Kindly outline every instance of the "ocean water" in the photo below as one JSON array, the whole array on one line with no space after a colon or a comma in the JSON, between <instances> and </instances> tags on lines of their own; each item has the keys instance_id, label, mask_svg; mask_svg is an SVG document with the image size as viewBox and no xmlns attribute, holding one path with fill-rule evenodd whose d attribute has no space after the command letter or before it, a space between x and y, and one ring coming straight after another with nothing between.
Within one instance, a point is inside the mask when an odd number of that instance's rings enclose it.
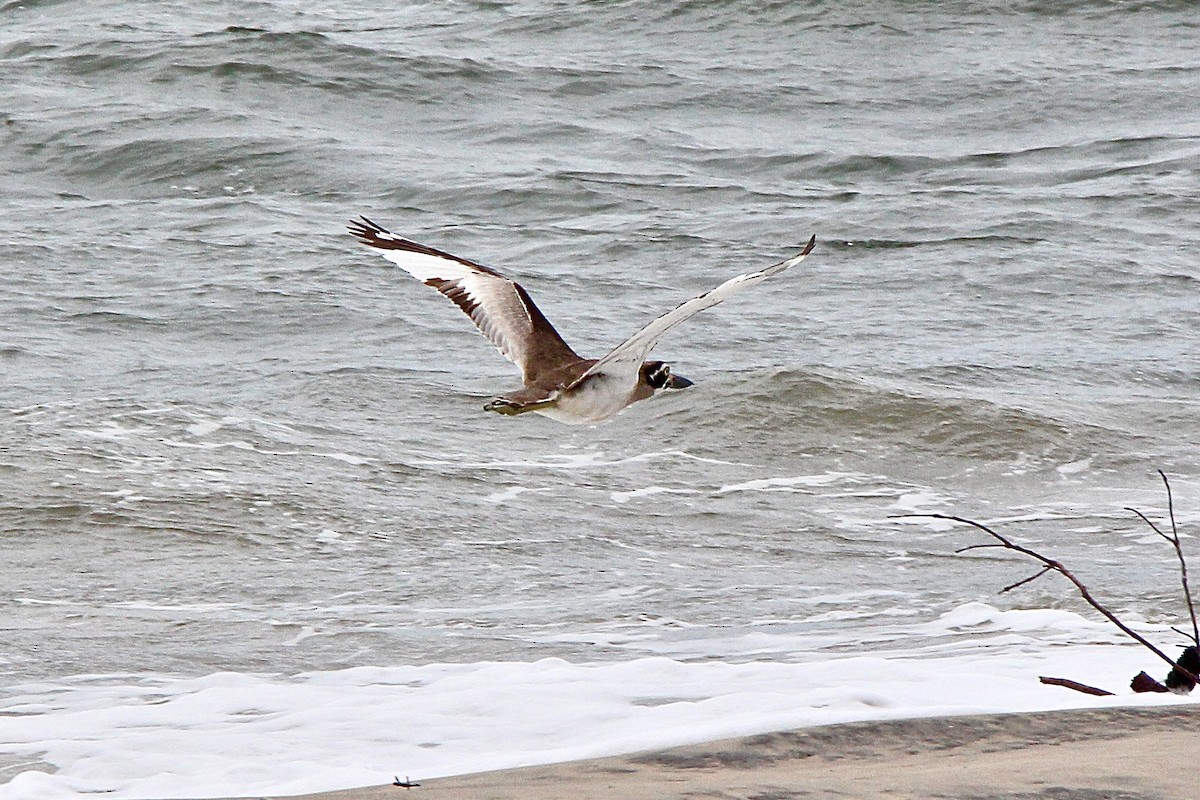
<instances>
[{"instance_id":1,"label":"ocean water","mask_svg":"<svg viewBox=\"0 0 1200 800\"><path fill-rule=\"evenodd\" d=\"M0 798L111 791L113 797L209 796L383 782L407 767L348 753L403 752L414 777L579 755L560 721L511 744L494 733L547 705L612 715L680 702L711 717L636 718L639 735L603 734L585 754L791 725L912 713L1049 707L1078 700L1038 687L1031 671L1050 658L1090 683L1088 648L1109 647L1120 665L1162 671L1149 652L1125 648L1063 581L1048 577L1000 595L1034 568L994 550L954 552L981 541L978 532L906 513L959 514L983 521L1064 561L1113 609L1175 653L1187 618L1173 554L1127 507L1166 523L1165 471L1187 547L1200 516L1200 330L1200 133L1195 112L1197 15L1190 3L1030 2L1017 4L764 2L142 3L41 1L0 4L0 780ZM818 246L804 264L687 322L654 351L696 386L636 405L605 426L576 427L482 412L486 400L517 385L516 373L450 304L353 241L344 224L361 213L396 232L490 265L521 282L576 351L598 357L656 315L736 274L781 260L816 233ZM898 686L909 670L937 678L965 668L1031 684L945 705ZM717 690L728 667L765 679L766 712L724 727ZM348 709L382 706L410 721L400 752L385 717L358 713L362 728L282 710L336 705L343 685ZM239 730L270 740L285 726L308 744L282 780L279 753L224 745ZM135 755L183 730L195 764ZM776 669L837 695L776 693ZM858 658L893 680L865 689L846 677ZM567 689L625 681L629 691L572 695ZM472 701L439 706L465 684ZM709 687L672 695L678 680Z\"/></svg>"}]
</instances>

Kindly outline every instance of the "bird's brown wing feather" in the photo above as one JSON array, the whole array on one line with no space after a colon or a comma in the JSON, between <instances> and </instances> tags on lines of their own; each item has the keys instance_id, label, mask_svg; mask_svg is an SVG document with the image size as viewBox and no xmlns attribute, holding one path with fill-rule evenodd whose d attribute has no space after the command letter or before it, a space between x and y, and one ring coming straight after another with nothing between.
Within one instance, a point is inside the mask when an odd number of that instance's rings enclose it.
<instances>
[{"instance_id":1,"label":"bird's brown wing feather","mask_svg":"<svg viewBox=\"0 0 1200 800\"><path fill-rule=\"evenodd\" d=\"M561 337L520 285L488 267L396 235L364 217L359 221L352 221L348 228L362 243L379 250L381 255L451 300L462 309L500 352L520 369L527 385L537 384L544 375L580 359Z\"/></svg>"}]
</instances>

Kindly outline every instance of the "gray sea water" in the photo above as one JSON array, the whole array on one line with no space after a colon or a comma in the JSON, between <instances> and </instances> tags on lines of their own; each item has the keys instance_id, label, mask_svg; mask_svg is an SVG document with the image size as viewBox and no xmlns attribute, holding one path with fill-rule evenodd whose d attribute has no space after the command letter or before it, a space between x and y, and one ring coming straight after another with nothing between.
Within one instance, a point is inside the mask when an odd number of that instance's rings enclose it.
<instances>
[{"instance_id":1,"label":"gray sea water","mask_svg":"<svg viewBox=\"0 0 1200 800\"><path fill-rule=\"evenodd\" d=\"M14 0L0 7L0 673L5 682L107 672L297 671L358 665L541 658L605 660L653 650L693 658L797 658L822 649L864 651L963 603L1083 609L1068 586L1049 578L997 596L1032 568L987 550L956 556L977 534L897 514L940 511L979 518L1062 559L1130 621L1180 622L1183 611L1172 554L1124 506L1162 518L1166 470L1185 532L1200 520L1199 322L1200 16L1189 2L447 2L89 2ZM516 373L451 304L355 243L343 226L359 213L410 237L493 266L521 282L576 350L597 357L656 315L731 276L787 257L815 232L819 245L801 266L690 321L655 350L696 387L636 405L609 424L587 428L484 413L482 403L517 384ZM708 645L746 631L786 634L746 652Z\"/></svg>"}]
</instances>

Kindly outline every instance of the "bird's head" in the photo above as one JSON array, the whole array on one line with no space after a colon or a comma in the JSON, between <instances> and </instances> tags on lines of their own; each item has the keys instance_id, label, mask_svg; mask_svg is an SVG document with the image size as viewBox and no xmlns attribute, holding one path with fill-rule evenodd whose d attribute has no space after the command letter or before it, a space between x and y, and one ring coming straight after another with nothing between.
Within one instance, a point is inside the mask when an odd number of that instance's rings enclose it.
<instances>
[{"instance_id":1,"label":"bird's head","mask_svg":"<svg viewBox=\"0 0 1200 800\"><path fill-rule=\"evenodd\" d=\"M653 390L668 389L682 389L693 385L693 382L683 377L672 374L670 367L663 361L647 361L642 364L642 378Z\"/></svg>"}]
</instances>

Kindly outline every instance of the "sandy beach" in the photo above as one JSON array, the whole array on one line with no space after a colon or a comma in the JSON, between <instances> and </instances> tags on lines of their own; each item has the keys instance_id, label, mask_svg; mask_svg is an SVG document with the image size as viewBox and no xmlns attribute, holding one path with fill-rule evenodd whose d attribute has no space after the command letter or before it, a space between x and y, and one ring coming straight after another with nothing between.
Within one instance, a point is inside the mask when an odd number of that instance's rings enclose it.
<instances>
[{"instance_id":1,"label":"sandy beach","mask_svg":"<svg viewBox=\"0 0 1200 800\"><path fill-rule=\"evenodd\" d=\"M428 780L409 775L416 788L387 785L308 795L308 800L380 800L412 797L421 800L554 800L706 798L757 800L876 798L959 798L969 800L1194 800L1200 793L1195 767L1200 763L1200 737L1195 735L1200 714L1192 706L933 718L826 726L714 742L654 752Z\"/></svg>"}]
</instances>

